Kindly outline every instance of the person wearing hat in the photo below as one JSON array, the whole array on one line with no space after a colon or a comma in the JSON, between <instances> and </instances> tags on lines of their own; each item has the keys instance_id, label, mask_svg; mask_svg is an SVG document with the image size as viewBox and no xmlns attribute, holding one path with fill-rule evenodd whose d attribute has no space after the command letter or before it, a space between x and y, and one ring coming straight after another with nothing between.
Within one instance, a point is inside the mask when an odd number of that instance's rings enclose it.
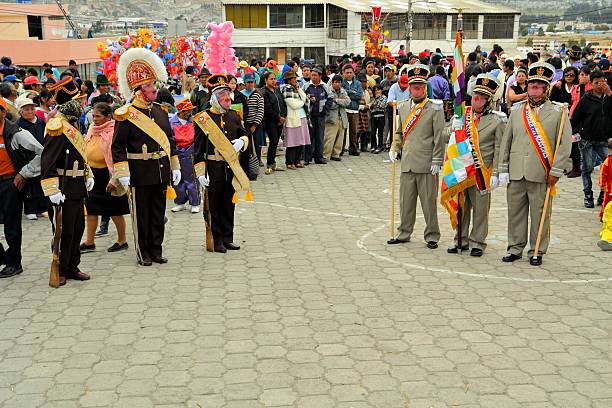
<instances>
[{"instance_id":1,"label":"person wearing hat","mask_svg":"<svg viewBox=\"0 0 612 408\"><path fill-rule=\"evenodd\" d=\"M238 113L231 109L232 101L228 78L225 74L214 74L208 80L208 85L211 96L211 107L205 111L201 112L194 117L195 127L194 167L196 175L201 186L208 189L210 220L215 252L224 253L228 250L240 250L239 246L234 243L234 215L235 205L238 199L238 192L246 191L245 200L251 200L252 196L249 179L244 170L248 166L249 156L249 139L247 131L243 127Z\"/></svg>"},{"instance_id":2,"label":"person wearing hat","mask_svg":"<svg viewBox=\"0 0 612 408\"><path fill-rule=\"evenodd\" d=\"M4 235L9 248L5 248L0 242L0 263L3 267L0 271L0 278L6 278L17 275L23 272L21 261L22 228L21 223L25 197L25 189L28 184L28 180L35 180L40 174L40 163L43 146L26 130L21 129L16 123L7 119L7 105L5 99L0 96L0 198L0 212L4 217Z\"/></svg>"},{"instance_id":3,"label":"person wearing hat","mask_svg":"<svg viewBox=\"0 0 612 408\"><path fill-rule=\"evenodd\" d=\"M427 81L429 74L429 67L423 64L415 64L407 67L406 74L411 96L408 100L398 103L397 110L399 116L395 136L396 150L390 150L389 155L391 161L398 161L398 152L401 152L400 205L401 222L398 228L398 236L388 241L390 245L409 242L414 229L416 214L417 196L420 200L426 224L424 236L428 249L437 249L440 236L437 213L438 174L443 163L445 142L444 137L445 119L442 101L427 98Z\"/></svg>"},{"instance_id":4,"label":"person wearing hat","mask_svg":"<svg viewBox=\"0 0 612 408\"><path fill-rule=\"evenodd\" d=\"M447 253L459 253L464 250L471 248L470 256L481 257L487 245L486 240L488 232L488 222L491 197L491 193L498 185L498 166L499 152L507 119L505 113L493 110L494 100L494 95L501 86L501 82L495 75L487 74L478 74L474 88L471 106L467 107L463 120L455 118L452 125L453 130L465 129L473 150L472 155L476 164L477 184L464 190L465 199L463 208L462 229L455 234L455 246L448 249ZM461 248L458 247L458 236L461 232ZM470 233L470 222L473 228Z\"/></svg>"},{"instance_id":5,"label":"person wearing hat","mask_svg":"<svg viewBox=\"0 0 612 408\"><path fill-rule=\"evenodd\" d=\"M44 147L41 157L41 185L45 196L56 206L61 206L62 212L62 223L59 264L60 285L64 285L67 279L83 280L89 280L90 276L79 269L81 256L79 248L85 227L84 210L84 199L94 186L93 174L86 162L86 145L84 137L79 130L79 119L82 114L83 109L78 99L79 89L73 80L72 76L66 76L50 89L57 104L57 113L49 119L46 125L46 135Z\"/></svg>"},{"instance_id":6,"label":"person wearing hat","mask_svg":"<svg viewBox=\"0 0 612 408\"><path fill-rule=\"evenodd\" d=\"M92 93L89 98L87 104L91 106L95 105L99 100L94 99L102 95L110 94L110 89L112 84L104 74L99 74L96 78L96 92ZM113 103L120 103L119 99L111 95L113 99Z\"/></svg>"},{"instance_id":7,"label":"person wearing hat","mask_svg":"<svg viewBox=\"0 0 612 408\"><path fill-rule=\"evenodd\" d=\"M570 49L567 50L568 61L567 65L572 66L573 66L579 69L582 68L582 64L581 60L583 51L581 47L577 45L573 45Z\"/></svg>"},{"instance_id":8,"label":"person wearing hat","mask_svg":"<svg viewBox=\"0 0 612 408\"><path fill-rule=\"evenodd\" d=\"M198 213L201 200L199 190L195 183L193 167L194 149L194 139L195 131L192 118L194 108L189 99L185 99L176 104L177 112L170 119L170 123L174 135L182 173L181 180L176 187L176 197L174 201L176 205L172 208L172 212L177 212L185 209L188 201L191 208L191 213Z\"/></svg>"},{"instance_id":9,"label":"person wearing hat","mask_svg":"<svg viewBox=\"0 0 612 408\"><path fill-rule=\"evenodd\" d=\"M207 81L210 76L210 72L207 68L203 67L200 71L198 75L198 84L195 90L191 94L191 102L194 107L194 113L198 113L207 109L210 107L210 95L208 91L207 85Z\"/></svg>"},{"instance_id":10,"label":"person wearing hat","mask_svg":"<svg viewBox=\"0 0 612 408\"><path fill-rule=\"evenodd\" d=\"M115 132L112 145L112 157L114 165L114 173L122 185L127 188L132 200L132 216L133 228L137 229L137 249L138 262L144 266L150 266L152 262L163 264L169 261L162 255L162 245L164 237L164 214L166 206L166 192L170 182L177 186L181 179L181 171L175 143L167 112L156 101L158 94L157 83L167 81L167 72L161 59L150 50L135 48L127 51L121 55L117 68L119 90L125 99L132 102L119 108L114 112L115 124Z\"/></svg>"},{"instance_id":11,"label":"person wearing hat","mask_svg":"<svg viewBox=\"0 0 612 408\"><path fill-rule=\"evenodd\" d=\"M528 229L530 216L529 252L531 265L537 266L542 264L542 255L546 253L549 243L550 205L546 216L538 254L533 253L547 189L549 187L553 197L556 183L566 170L571 168L570 156L572 128L569 120L565 120L564 126L559 134L559 129L562 116L568 114L565 105L550 101L548 97L555 70L549 63L537 62L530 65L528 69L528 100L514 104L504 133L499 162L499 185L507 187L508 221L508 253L501 259L505 262L512 262L521 258L524 249L528 243ZM559 148L555 150L559 136Z\"/></svg>"},{"instance_id":12,"label":"person wearing hat","mask_svg":"<svg viewBox=\"0 0 612 408\"><path fill-rule=\"evenodd\" d=\"M283 77L285 84L283 88L282 93L287 109L287 114L285 124L285 137L284 141L286 148L286 169L293 170L304 167L304 145L311 145L307 115L308 107L308 98L304 91L298 85L296 73L292 70L286 72Z\"/></svg>"},{"instance_id":13,"label":"person wearing hat","mask_svg":"<svg viewBox=\"0 0 612 408\"><path fill-rule=\"evenodd\" d=\"M399 104L410 99L409 81L407 75L402 74L408 66L405 65L399 72L399 78L389 89L387 99L388 106L387 115L387 122L386 127L388 130L386 142L387 150L391 145L396 129L392 129L393 113L392 104L395 103Z\"/></svg>"},{"instance_id":14,"label":"person wearing hat","mask_svg":"<svg viewBox=\"0 0 612 408\"><path fill-rule=\"evenodd\" d=\"M261 146L265 146L266 142L263 127L264 110L265 108L264 98L260 90L255 88L257 80L256 74L253 72L249 72L244 75L245 88L241 92L247 99L247 114L244 120L245 126L252 136L256 154L259 160L260 166L264 166L261 160Z\"/></svg>"},{"instance_id":15,"label":"person wearing hat","mask_svg":"<svg viewBox=\"0 0 612 408\"><path fill-rule=\"evenodd\" d=\"M37 76L29 76L25 78L24 83L24 90L36 92L37 94L40 93L41 89L42 89L42 85L39 81Z\"/></svg>"}]
</instances>

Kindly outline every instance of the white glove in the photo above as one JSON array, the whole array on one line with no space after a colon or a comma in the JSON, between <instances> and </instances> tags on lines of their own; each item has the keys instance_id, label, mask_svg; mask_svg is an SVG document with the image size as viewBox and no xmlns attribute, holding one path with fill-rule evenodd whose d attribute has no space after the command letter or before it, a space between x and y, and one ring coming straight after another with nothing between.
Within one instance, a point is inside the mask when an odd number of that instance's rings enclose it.
<instances>
[{"instance_id":1,"label":"white glove","mask_svg":"<svg viewBox=\"0 0 612 408\"><path fill-rule=\"evenodd\" d=\"M118 180L123 187L126 188L129 186L130 182L130 176L122 176L124 177L119 177Z\"/></svg>"},{"instance_id":2,"label":"white glove","mask_svg":"<svg viewBox=\"0 0 612 408\"><path fill-rule=\"evenodd\" d=\"M200 176L199 175L198 180L201 186L208 187L209 185L209 177L207 176Z\"/></svg>"},{"instance_id":3,"label":"white glove","mask_svg":"<svg viewBox=\"0 0 612 408\"><path fill-rule=\"evenodd\" d=\"M490 181L490 189L493 190L497 188L499 184L499 180L497 176L491 176Z\"/></svg>"},{"instance_id":4,"label":"white glove","mask_svg":"<svg viewBox=\"0 0 612 408\"><path fill-rule=\"evenodd\" d=\"M181 180L181 171L179 170L172 170L172 175L173 185L178 185Z\"/></svg>"},{"instance_id":5,"label":"white glove","mask_svg":"<svg viewBox=\"0 0 612 408\"><path fill-rule=\"evenodd\" d=\"M65 198L65 196L60 192L59 192L49 196L50 201L55 205L59 205L64 202Z\"/></svg>"},{"instance_id":6,"label":"white glove","mask_svg":"<svg viewBox=\"0 0 612 408\"><path fill-rule=\"evenodd\" d=\"M430 169L432 175L435 175L439 173L441 168L441 166L439 165L432 165Z\"/></svg>"},{"instance_id":7,"label":"white glove","mask_svg":"<svg viewBox=\"0 0 612 408\"><path fill-rule=\"evenodd\" d=\"M461 118L457 116L454 116L451 127L452 130L459 130L463 129L464 123L462 119L461 121Z\"/></svg>"},{"instance_id":8,"label":"white glove","mask_svg":"<svg viewBox=\"0 0 612 408\"><path fill-rule=\"evenodd\" d=\"M577 134L572 135L572 142L577 142L581 141L581 137L580 133L575 133Z\"/></svg>"},{"instance_id":9,"label":"white glove","mask_svg":"<svg viewBox=\"0 0 612 408\"><path fill-rule=\"evenodd\" d=\"M234 149L237 153L241 151L244 146L245 142L241 139L234 139L232 142Z\"/></svg>"},{"instance_id":10,"label":"white glove","mask_svg":"<svg viewBox=\"0 0 612 408\"><path fill-rule=\"evenodd\" d=\"M397 158L398 155L396 151L390 150L389 151L389 158L391 162L396 162L398 161Z\"/></svg>"},{"instance_id":11,"label":"white glove","mask_svg":"<svg viewBox=\"0 0 612 408\"><path fill-rule=\"evenodd\" d=\"M499 185L500 187L504 187L508 185L510 181L509 174L510 173L500 173L499 176Z\"/></svg>"},{"instance_id":12,"label":"white glove","mask_svg":"<svg viewBox=\"0 0 612 408\"><path fill-rule=\"evenodd\" d=\"M91 177L86 179L86 189L88 192L92 190L94 186L95 182L94 183L94 178Z\"/></svg>"}]
</instances>

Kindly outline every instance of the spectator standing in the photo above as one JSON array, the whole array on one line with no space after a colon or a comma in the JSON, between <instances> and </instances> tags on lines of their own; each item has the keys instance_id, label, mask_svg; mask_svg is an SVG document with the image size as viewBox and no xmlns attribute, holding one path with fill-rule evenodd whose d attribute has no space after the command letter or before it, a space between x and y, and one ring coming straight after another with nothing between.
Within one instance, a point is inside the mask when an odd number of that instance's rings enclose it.
<instances>
[{"instance_id":1,"label":"spectator standing","mask_svg":"<svg viewBox=\"0 0 612 408\"><path fill-rule=\"evenodd\" d=\"M592 84L591 86L590 79L591 69L586 66L580 68L578 79L578 84L572 87L571 93L572 95L572 101L569 115L572 116L574 111L576 108L578 103L585 94L592 89Z\"/></svg>"},{"instance_id":2,"label":"spectator standing","mask_svg":"<svg viewBox=\"0 0 612 408\"><path fill-rule=\"evenodd\" d=\"M360 82L355 79L355 70L351 64L345 64L342 70L342 74L343 78L342 85L351 100L351 102L346 110L348 120L349 150L349 155L355 156L359 156L357 136L357 130L359 118L359 106L363 93L363 89Z\"/></svg>"},{"instance_id":3,"label":"spectator standing","mask_svg":"<svg viewBox=\"0 0 612 408\"><path fill-rule=\"evenodd\" d=\"M198 84L196 88L192 93L191 98L191 102L194 107L194 113L198 113L207 109L210 108L210 94L208 90L206 85L208 77L210 77L210 73L208 69L202 68L198 75Z\"/></svg>"},{"instance_id":4,"label":"spectator standing","mask_svg":"<svg viewBox=\"0 0 612 408\"><path fill-rule=\"evenodd\" d=\"M374 87L374 93L373 98L370 104L371 134L371 153L378 154L384 149L384 132L386 120L387 99L383 92L383 88L379 85Z\"/></svg>"},{"instance_id":5,"label":"spectator standing","mask_svg":"<svg viewBox=\"0 0 612 408\"><path fill-rule=\"evenodd\" d=\"M325 159L336 161L341 161L340 156L342 152L345 132L348 126L348 120L346 108L350 105L351 101L346 91L342 86L343 78L335 75L332 79L332 87L330 91L330 103L325 106L329 106L329 111L326 117L324 147L324 155Z\"/></svg>"},{"instance_id":6,"label":"spectator standing","mask_svg":"<svg viewBox=\"0 0 612 408\"><path fill-rule=\"evenodd\" d=\"M245 88L241 92L247 99L248 109L248 113L245 119L245 126L253 137L256 154L259 160L260 166L264 164L261 160L261 147L266 145L265 135L263 127L264 107L264 98L260 90L255 88L256 77L254 73L251 72L244 75Z\"/></svg>"},{"instance_id":7,"label":"spectator standing","mask_svg":"<svg viewBox=\"0 0 612 408\"><path fill-rule=\"evenodd\" d=\"M363 92L359 105L359 118L357 132L360 145L360 152L368 152L368 144L370 140L369 113L369 105L371 101L371 92L368 86L368 80L367 75L359 74L358 79L362 86ZM367 65L371 67L371 64Z\"/></svg>"},{"instance_id":8,"label":"spectator standing","mask_svg":"<svg viewBox=\"0 0 612 408\"><path fill-rule=\"evenodd\" d=\"M322 80L322 70L319 68L313 68L310 74L311 80L305 86L304 91L309 98L310 106L310 118L311 124L310 145L305 146L305 153L304 157L305 164L309 164L313 158L317 164L325 161L324 156L324 146L325 124L327 112L331 104L330 97L331 93L328 87Z\"/></svg>"},{"instance_id":9,"label":"spectator standing","mask_svg":"<svg viewBox=\"0 0 612 408\"><path fill-rule=\"evenodd\" d=\"M444 68L439 65L436 68L435 75L431 76L428 80L428 82L432 89L433 99L445 100L450 100L450 88L448 80L445 76Z\"/></svg>"},{"instance_id":10,"label":"spectator standing","mask_svg":"<svg viewBox=\"0 0 612 408\"><path fill-rule=\"evenodd\" d=\"M509 88L507 101L510 109L513 104L521 102L527 100L528 96L527 91L527 72L524 68L520 68L516 75L516 83Z\"/></svg>"},{"instance_id":11,"label":"spectator standing","mask_svg":"<svg viewBox=\"0 0 612 408\"><path fill-rule=\"evenodd\" d=\"M283 75L283 79L285 83L282 93L287 109L287 113L285 125L286 166L289 171L304 167L303 159L304 157L304 145L311 145L307 115L308 103L308 98L304 91L298 86L296 71L290 70ZM325 164L324 161L318 164Z\"/></svg>"},{"instance_id":12,"label":"spectator standing","mask_svg":"<svg viewBox=\"0 0 612 408\"><path fill-rule=\"evenodd\" d=\"M594 208L594 202L591 176L594 166L595 159L594 155L598 155L602 162L608 155L608 137L612 128L612 93L603 73L599 71L590 73L590 82L592 87L578 103L575 108L571 117L572 128L579 146L582 164L581 168L584 196L584 207L589 208ZM603 200L603 194L600 194L599 205Z\"/></svg>"},{"instance_id":13,"label":"spectator standing","mask_svg":"<svg viewBox=\"0 0 612 408\"><path fill-rule=\"evenodd\" d=\"M287 109L283 97L278 88L275 71L269 70L263 73L261 77L264 92L264 126L269 140L269 144L267 152L266 165L266 174L271 174L275 171L284 171L284 168L276 164L276 155L279 141L286 118L287 114Z\"/></svg>"},{"instance_id":14,"label":"spectator standing","mask_svg":"<svg viewBox=\"0 0 612 408\"><path fill-rule=\"evenodd\" d=\"M48 116L52 109L55 104L55 101L50 91L46 89L42 89L37 99L38 105L36 109L36 116L44 122L46 123Z\"/></svg>"}]
</instances>

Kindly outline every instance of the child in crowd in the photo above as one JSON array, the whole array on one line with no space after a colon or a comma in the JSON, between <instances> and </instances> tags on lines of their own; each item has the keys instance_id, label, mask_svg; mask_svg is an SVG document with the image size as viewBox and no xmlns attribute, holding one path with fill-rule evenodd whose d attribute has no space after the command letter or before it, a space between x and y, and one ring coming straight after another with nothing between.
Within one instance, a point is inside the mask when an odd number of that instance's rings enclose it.
<instances>
[{"instance_id":1,"label":"child in crowd","mask_svg":"<svg viewBox=\"0 0 612 408\"><path fill-rule=\"evenodd\" d=\"M380 84L374 87L374 95L370 104L371 122L371 153L380 153L384 147L384 138L385 114L387 103L387 99Z\"/></svg>"}]
</instances>

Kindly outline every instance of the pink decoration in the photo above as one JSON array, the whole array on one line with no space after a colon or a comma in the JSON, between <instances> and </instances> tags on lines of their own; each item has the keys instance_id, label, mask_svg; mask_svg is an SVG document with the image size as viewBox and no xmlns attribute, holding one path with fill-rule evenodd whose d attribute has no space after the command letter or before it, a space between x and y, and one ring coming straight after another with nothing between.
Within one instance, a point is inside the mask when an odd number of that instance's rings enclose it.
<instances>
[{"instance_id":1,"label":"pink decoration","mask_svg":"<svg viewBox=\"0 0 612 408\"><path fill-rule=\"evenodd\" d=\"M229 74L235 74L237 65L237 60L234 49L232 47L232 38L234 27L232 21L227 21L220 24L209 23L207 27L211 32L207 39L204 52L203 51L205 66L214 74L220 73Z\"/></svg>"}]
</instances>

